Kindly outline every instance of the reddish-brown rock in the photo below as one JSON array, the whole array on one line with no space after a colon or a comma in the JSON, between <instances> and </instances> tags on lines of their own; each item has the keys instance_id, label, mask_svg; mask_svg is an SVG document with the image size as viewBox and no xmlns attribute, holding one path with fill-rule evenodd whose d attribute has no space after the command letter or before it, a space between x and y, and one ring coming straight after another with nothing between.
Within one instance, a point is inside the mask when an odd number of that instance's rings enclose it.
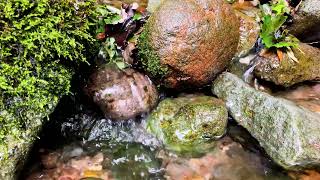
<instances>
[{"instance_id":1,"label":"reddish-brown rock","mask_svg":"<svg viewBox=\"0 0 320 180\"><path fill-rule=\"evenodd\" d=\"M230 5L221 0L168 0L163 2L150 18L139 40L139 54L146 70L155 78L161 78L166 86L172 88L178 88L190 86L195 87L202 86L209 83L224 69L236 52L239 39L239 20L236 16Z\"/></svg>"},{"instance_id":2,"label":"reddish-brown rock","mask_svg":"<svg viewBox=\"0 0 320 180\"><path fill-rule=\"evenodd\" d=\"M88 83L85 89L86 92L100 108L104 114L106 118L110 118L114 120L126 120L132 118L134 118L138 115L145 112L149 112L152 108L156 106L158 99L158 94L156 88L148 77L130 68L122 70L113 65L100 66L91 76Z\"/></svg>"}]
</instances>

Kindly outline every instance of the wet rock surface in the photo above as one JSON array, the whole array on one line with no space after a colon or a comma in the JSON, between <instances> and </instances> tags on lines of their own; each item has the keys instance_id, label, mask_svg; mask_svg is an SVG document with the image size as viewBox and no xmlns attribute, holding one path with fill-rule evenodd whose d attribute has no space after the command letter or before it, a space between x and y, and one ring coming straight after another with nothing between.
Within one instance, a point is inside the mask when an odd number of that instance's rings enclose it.
<instances>
[{"instance_id":1,"label":"wet rock surface","mask_svg":"<svg viewBox=\"0 0 320 180\"><path fill-rule=\"evenodd\" d=\"M226 132L227 118L228 114L224 104L222 101L212 97L206 96L198 96L190 95L185 97L180 97L172 99L168 98L161 101L159 105L151 114L147 120L147 128L149 132L155 135L158 139L162 141L167 148L174 151L185 153L200 153L208 151L214 144L214 140L222 136Z\"/></svg>"},{"instance_id":2,"label":"wet rock surface","mask_svg":"<svg viewBox=\"0 0 320 180\"><path fill-rule=\"evenodd\" d=\"M229 73L224 73L214 81L213 88L213 92L220 98L226 101L226 104L231 115L240 125L244 127L258 140L260 144L275 162L287 169L295 169L306 168L320 165L320 153L318 143L319 145L320 133L320 115L300 107L289 101L281 98L276 98L266 93L258 91L248 85L236 76Z\"/></svg>"},{"instance_id":3,"label":"wet rock surface","mask_svg":"<svg viewBox=\"0 0 320 180\"><path fill-rule=\"evenodd\" d=\"M64 139L68 139L74 141L109 141L125 143L139 143L154 148L162 146L161 142L149 133L147 132L146 128L146 114L142 115L139 119L123 121L114 121L110 119L106 119L103 115L98 112L96 107L79 100L80 99L71 100L75 98L65 98L64 101L68 103L67 107L73 107L67 109L68 113L69 111L73 113L70 114L65 112L66 110L63 111L57 111L52 118L56 120L47 125L56 129L50 128L48 129L55 132L51 134L61 134L60 138ZM60 139L53 136L53 140ZM65 107L58 107L59 109L63 109ZM51 138L50 136L43 138ZM63 143L59 141L58 143Z\"/></svg>"},{"instance_id":4,"label":"wet rock surface","mask_svg":"<svg viewBox=\"0 0 320 180\"><path fill-rule=\"evenodd\" d=\"M57 104L57 101L53 101L40 113L25 113L25 130L18 130L21 137L18 141L9 134L7 135L6 139L7 143L0 147L0 179L7 180L16 179L20 173L22 169L28 158L28 156L44 124L45 119L54 109ZM3 125L3 122L1 122L0 129ZM1 113L8 113L5 111L1 111ZM53 96L47 98L53 99ZM12 121L16 121L16 119L12 119Z\"/></svg>"},{"instance_id":5,"label":"wet rock surface","mask_svg":"<svg viewBox=\"0 0 320 180\"><path fill-rule=\"evenodd\" d=\"M65 167L72 159L76 160L87 159L91 159L99 153L103 154L104 160L101 164L103 168L103 172L107 172L113 179L163 179L173 177L181 177L181 174L194 175L200 179L206 179L206 177L225 178L231 177L237 179L236 173L239 173L239 177L251 178L256 177L266 179L287 179L286 173L274 165L273 161L265 157L259 146L257 141L251 137L249 133L239 126L232 125L236 123L229 118L228 128L226 132L227 139L232 138L232 142L223 138L212 143L206 154L193 156L195 154L176 154L172 151L168 151L160 144L155 142L156 138L147 133L145 127L145 117L136 121L130 120L129 121L115 122L104 118L95 107L91 107L91 105L79 100L79 95L74 95L75 97L68 98L64 97L55 112L50 118L55 120L44 129L45 137L41 136L40 140L44 142L39 145L37 145L33 157L41 156L41 159L36 159L25 167L27 176L22 176L21 180L31 175L31 172L37 175L44 173L49 169L57 168L54 162L62 162L54 156L56 154L64 160L58 167ZM175 167L176 171L173 172L170 167ZM45 151L40 149L48 149ZM52 130L57 127L55 131Z\"/></svg>"},{"instance_id":6,"label":"wet rock surface","mask_svg":"<svg viewBox=\"0 0 320 180\"><path fill-rule=\"evenodd\" d=\"M240 3L236 3L232 6L235 10L236 15L239 17L240 21L240 36L237 53L236 54L237 56L241 56L246 54L250 51L249 50L253 48L259 36L260 31L260 27L259 23L257 19L259 16L260 10L250 4L241 6L237 4L239 4Z\"/></svg>"},{"instance_id":7,"label":"wet rock surface","mask_svg":"<svg viewBox=\"0 0 320 180\"><path fill-rule=\"evenodd\" d=\"M120 70L114 65L105 65L97 69L90 77L90 79L85 89L87 93L100 108L104 114L106 118L109 118L117 120L124 120L134 118L139 115L143 113L148 112L157 104L158 98L158 94L156 88L148 77L132 69L128 69Z\"/></svg>"},{"instance_id":8,"label":"wet rock surface","mask_svg":"<svg viewBox=\"0 0 320 180\"><path fill-rule=\"evenodd\" d=\"M154 77L163 77L162 80L167 87L174 88L198 87L206 84L213 80L217 74L224 70L226 66L236 52L239 38L239 21L234 12L229 4L223 2L223 0L205 0L201 1L195 0L167 0L162 3L149 19L139 39L139 54L146 71L147 71Z\"/></svg>"},{"instance_id":9,"label":"wet rock surface","mask_svg":"<svg viewBox=\"0 0 320 180\"><path fill-rule=\"evenodd\" d=\"M292 25L288 27L291 33L296 36L300 39L302 40L306 38L306 34L318 33L319 31L320 17L320 2L317 0L306 0L302 1L296 13L293 17L293 23ZM320 37L319 37L318 41Z\"/></svg>"},{"instance_id":10,"label":"wet rock surface","mask_svg":"<svg viewBox=\"0 0 320 180\"><path fill-rule=\"evenodd\" d=\"M284 54L283 58L284 59L280 61L278 57L275 53L269 53L262 56L258 56L257 62L257 66L255 68L254 72L256 76L267 81L271 81L277 85L288 87L300 82L314 80L320 80L320 49L316 48L303 43L300 43L298 48L293 48L293 51L298 62L293 61L287 54Z\"/></svg>"}]
</instances>

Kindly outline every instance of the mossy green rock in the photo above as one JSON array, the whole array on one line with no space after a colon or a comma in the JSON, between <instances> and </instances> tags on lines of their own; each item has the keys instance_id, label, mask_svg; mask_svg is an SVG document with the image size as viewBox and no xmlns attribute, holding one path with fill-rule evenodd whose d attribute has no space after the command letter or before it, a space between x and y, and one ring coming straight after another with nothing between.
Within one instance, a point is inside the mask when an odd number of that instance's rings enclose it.
<instances>
[{"instance_id":1,"label":"mossy green rock","mask_svg":"<svg viewBox=\"0 0 320 180\"><path fill-rule=\"evenodd\" d=\"M298 62L293 61L285 52L282 60L280 61L276 53L271 53L264 56L258 56L258 63L254 71L255 75L267 81L270 81L278 85L282 85L283 86L288 87L300 82L314 80L320 80L320 50L307 44L300 43L298 48L294 48L292 49L296 58L297 58Z\"/></svg>"},{"instance_id":2,"label":"mossy green rock","mask_svg":"<svg viewBox=\"0 0 320 180\"><path fill-rule=\"evenodd\" d=\"M213 92L220 98L226 101L227 107L231 115L239 124L247 129L252 136L256 138L269 156L278 164L287 169L294 170L312 167L320 167L320 115L298 106L292 102L281 98L277 98L263 92L258 91L251 87L235 75L228 73L223 73L213 82Z\"/></svg>"},{"instance_id":3,"label":"mossy green rock","mask_svg":"<svg viewBox=\"0 0 320 180\"><path fill-rule=\"evenodd\" d=\"M42 127L44 122L44 118L48 117L50 113L54 110L54 108L58 102L56 97L51 96L46 98L53 100L50 104L48 104L46 109L40 111L34 110L34 112L29 111L23 114L26 121L25 128L22 128L18 126L13 130L17 131L18 136L8 133L6 137L6 142L0 144L0 180L11 180L16 179L23 167L25 163L28 158L28 155L33 146L33 144L37 138L38 135ZM4 116L5 114L7 118L13 118L10 120L15 121L14 117L10 117L10 114L5 110L1 110L1 114Z\"/></svg>"},{"instance_id":4,"label":"mossy green rock","mask_svg":"<svg viewBox=\"0 0 320 180\"><path fill-rule=\"evenodd\" d=\"M148 131L155 135L160 140L161 140L168 149L178 152L186 153L201 153L209 150L210 147L214 144L213 140L222 136L225 132L227 121L228 113L223 101L220 100L213 97L205 96L191 96L181 97L173 99L168 98L162 101L152 113L148 119L147 126Z\"/></svg>"},{"instance_id":5,"label":"mossy green rock","mask_svg":"<svg viewBox=\"0 0 320 180\"><path fill-rule=\"evenodd\" d=\"M222 0L164 0L151 16L145 26L138 43L139 55L144 68L153 78L161 80L164 85L169 88L175 88L200 87L210 83L218 74L224 70L231 59L236 53L239 40L239 29L240 23L231 6Z\"/></svg>"}]
</instances>

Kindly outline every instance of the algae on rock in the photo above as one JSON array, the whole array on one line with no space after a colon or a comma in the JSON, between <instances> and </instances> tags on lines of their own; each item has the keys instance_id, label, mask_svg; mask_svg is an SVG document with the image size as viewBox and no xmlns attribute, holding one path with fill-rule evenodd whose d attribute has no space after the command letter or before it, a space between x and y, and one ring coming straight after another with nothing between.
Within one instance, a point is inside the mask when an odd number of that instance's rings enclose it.
<instances>
[{"instance_id":1,"label":"algae on rock","mask_svg":"<svg viewBox=\"0 0 320 180\"><path fill-rule=\"evenodd\" d=\"M169 98L162 101L158 106L151 114L147 121L147 127L148 131L155 135L158 139L162 141L167 148L174 151L185 153L202 153L208 151L214 143L213 140L224 135L227 122L228 115L224 103L220 100L213 97L205 96L196 96L190 95L185 97L180 97L172 99Z\"/></svg>"},{"instance_id":2,"label":"algae on rock","mask_svg":"<svg viewBox=\"0 0 320 180\"><path fill-rule=\"evenodd\" d=\"M93 23L89 17L96 9L96 4L94 0L82 1L70 0L66 1L60 0L55 1L45 0L29 1L25 0L21 1L9 0L0 2L0 91L1 95L0 102L0 179L15 179L18 174L19 169L24 162L32 144L41 128L43 122L43 118L47 117L54 108L61 96L69 93L71 78L80 63L84 63L96 53L96 45Z\"/></svg>"},{"instance_id":3,"label":"algae on rock","mask_svg":"<svg viewBox=\"0 0 320 180\"><path fill-rule=\"evenodd\" d=\"M144 26L144 30L142 33L139 37L138 47L139 49L139 56L141 59L142 64L145 68L153 77L160 78L164 77L168 72L168 68L160 63L160 59L158 55L150 43L150 38L151 38L149 34L151 33L150 30L151 26L150 28L148 23ZM152 21L153 16L152 18L151 16L148 21Z\"/></svg>"},{"instance_id":4,"label":"algae on rock","mask_svg":"<svg viewBox=\"0 0 320 180\"><path fill-rule=\"evenodd\" d=\"M43 124L44 118L49 116L49 115L54 109L58 102L58 97L52 96L47 96L47 98L51 100L51 104L47 104L47 108L44 110L31 109L27 112L23 113L25 122L26 122L25 127L21 129L19 126L13 128L14 133L9 132L6 136L6 143L0 143L0 180L9 180L16 179L19 172L23 167L28 156L30 150L33 146L34 141L36 140L39 133L41 129ZM13 117L10 113L3 109L1 109L1 117L8 118L11 120L15 121L16 117Z\"/></svg>"},{"instance_id":5,"label":"algae on rock","mask_svg":"<svg viewBox=\"0 0 320 180\"><path fill-rule=\"evenodd\" d=\"M255 75L267 81L270 81L278 85L281 85L287 87L291 86L297 83L310 80L320 80L320 50L307 44L300 43L298 48L292 48L293 52L298 61L298 62L293 61L287 54L284 54L283 58L284 59L280 61L278 57L275 53L266 54L265 56L258 56L257 61L257 65L254 71Z\"/></svg>"}]
</instances>

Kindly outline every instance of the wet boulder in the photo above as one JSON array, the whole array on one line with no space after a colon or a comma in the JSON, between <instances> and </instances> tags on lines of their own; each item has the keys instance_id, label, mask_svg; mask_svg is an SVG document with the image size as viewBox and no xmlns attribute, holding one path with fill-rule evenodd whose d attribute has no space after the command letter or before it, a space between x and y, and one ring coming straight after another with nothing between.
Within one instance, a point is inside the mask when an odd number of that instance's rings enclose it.
<instances>
[{"instance_id":1,"label":"wet boulder","mask_svg":"<svg viewBox=\"0 0 320 180\"><path fill-rule=\"evenodd\" d=\"M116 120L124 120L134 118L139 115L145 112L149 112L152 108L156 106L158 99L158 94L156 88L148 77L132 69L128 69L120 70L113 64L110 65L105 65L98 68L90 77L88 84L86 85L85 90L87 93L100 108L104 114L106 118L110 118Z\"/></svg>"},{"instance_id":2,"label":"wet boulder","mask_svg":"<svg viewBox=\"0 0 320 180\"><path fill-rule=\"evenodd\" d=\"M255 68L254 72L256 76L267 81L270 81L278 85L282 85L283 86L288 87L300 82L314 80L320 80L320 51L319 49L303 43L300 43L298 48L293 48L293 52L298 62L296 62L289 57L285 52L282 60L280 61L276 53L268 53L262 56L258 56L257 61L257 65Z\"/></svg>"},{"instance_id":3,"label":"wet boulder","mask_svg":"<svg viewBox=\"0 0 320 180\"><path fill-rule=\"evenodd\" d=\"M214 140L222 136L226 130L228 113L223 101L220 100L213 97L205 96L196 96L190 95L185 97L180 97L172 99L170 98L161 101L157 108L153 111L147 121L147 130L156 136L160 140L161 140L168 149L178 152L187 153L201 153L209 150L212 145Z\"/></svg>"},{"instance_id":4,"label":"wet boulder","mask_svg":"<svg viewBox=\"0 0 320 180\"><path fill-rule=\"evenodd\" d=\"M149 19L139 39L138 48L141 61L146 71L152 76L157 79L161 79L165 86L171 88L175 88L198 87L209 83L222 71L223 71L236 52L239 39L239 21L230 5L221 0L166 0L159 6Z\"/></svg>"},{"instance_id":5,"label":"wet boulder","mask_svg":"<svg viewBox=\"0 0 320 180\"><path fill-rule=\"evenodd\" d=\"M228 73L223 73L213 82L213 91L217 96L225 101L231 116L242 126L248 130L251 135L257 139L259 143L270 157L278 164L287 169L294 170L320 166L320 152L319 148L320 130L320 115L307 109L298 106L294 103L285 99L274 97L266 93L257 90L251 87L235 75Z\"/></svg>"}]
</instances>

